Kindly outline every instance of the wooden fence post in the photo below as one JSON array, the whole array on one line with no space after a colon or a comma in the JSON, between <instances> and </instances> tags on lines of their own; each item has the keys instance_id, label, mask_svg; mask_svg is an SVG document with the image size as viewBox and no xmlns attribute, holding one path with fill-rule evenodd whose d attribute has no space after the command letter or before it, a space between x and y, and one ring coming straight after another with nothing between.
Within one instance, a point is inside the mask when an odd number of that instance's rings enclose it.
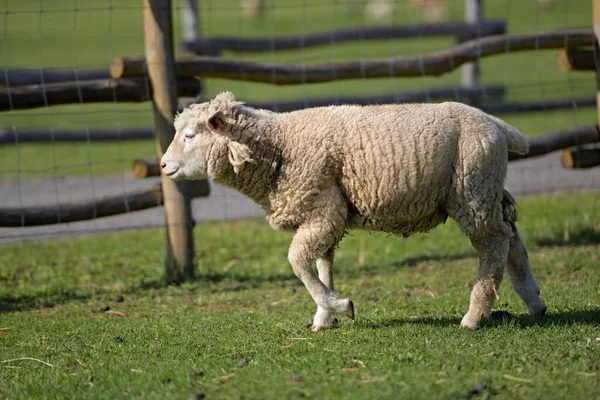
<instances>
[{"instance_id":1,"label":"wooden fence post","mask_svg":"<svg viewBox=\"0 0 600 400\"><path fill-rule=\"evenodd\" d=\"M462 66L461 71L461 85L466 88L473 88L479 86L480 66L479 60ZM473 24L481 24L483 18L482 1L484 0L465 0L465 22ZM480 96L474 96L472 101L476 106L478 102L479 104Z\"/></svg>"},{"instance_id":2,"label":"wooden fence post","mask_svg":"<svg viewBox=\"0 0 600 400\"><path fill-rule=\"evenodd\" d=\"M599 45L600 41L600 0L592 0L593 12L593 28L595 37L594 44L594 54L596 75L597 103L598 114L597 117L598 124L600 127L600 55L599 53L600 49Z\"/></svg>"},{"instance_id":3,"label":"wooden fence post","mask_svg":"<svg viewBox=\"0 0 600 400\"><path fill-rule=\"evenodd\" d=\"M144 27L146 63L149 77L153 90L153 107L154 121L157 140L157 149L159 157L166 151L175 134L173 123L174 116L177 109L177 95L172 30L172 15L171 0L143 0L144 6ZM189 186L191 182L175 182L162 174L162 183L167 232L166 277L168 281L177 283L194 276L194 268L193 261L194 255L192 229L194 224L191 212L191 202Z\"/></svg>"},{"instance_id":4,"label":"wooden fence post","mask_svg":"<svg viewBox=\"0 0 600 400\"><path fill-rule=\"evenodd\" d=\"M200 31L199 22L198 7L197 0L184 0L182 9L183 31L183 37L184 41L189 42L193 42L200 39Z\"/></svg>"}]
</instances>

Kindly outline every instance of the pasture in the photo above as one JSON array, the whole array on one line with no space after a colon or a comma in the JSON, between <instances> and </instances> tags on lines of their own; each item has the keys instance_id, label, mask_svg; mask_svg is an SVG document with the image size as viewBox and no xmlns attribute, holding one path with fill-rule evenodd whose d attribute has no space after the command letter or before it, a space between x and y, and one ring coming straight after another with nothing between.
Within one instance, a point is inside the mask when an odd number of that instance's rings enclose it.
<instances>
[{"instance_id":1,"label":"pasture","mask_svg":"<svg viewBox=\"0 0 600 400\"><path fill-rule=\"evenodd\" d=\"M287 264L286 251L292 236L273 231L260 220L202 224L196 227L198 274L195 280L180 286L163 285L164 230L152 230L3 247L0 265L0 355L0 397L7 398L160 398L186 398L203 393L207 398L258 399L299 398L463 398L544 399L553 398L594 399L600 396L600 278L598 274L600 199L596 194L531 196L520 201L521 217L520 227L549 310L541 322L533 322L506 280L495 308L510 313L510 317L487 321L479 331L462 330L457 326L466 308L478 261L468 241L452 221L428 234L405 239L356 232L344 239L336 255L337 292L354 299L357 309L356 321L342 320L338 329L313 334L305 325L312 318L314 304Z\"/></svg>"}]
</instances>

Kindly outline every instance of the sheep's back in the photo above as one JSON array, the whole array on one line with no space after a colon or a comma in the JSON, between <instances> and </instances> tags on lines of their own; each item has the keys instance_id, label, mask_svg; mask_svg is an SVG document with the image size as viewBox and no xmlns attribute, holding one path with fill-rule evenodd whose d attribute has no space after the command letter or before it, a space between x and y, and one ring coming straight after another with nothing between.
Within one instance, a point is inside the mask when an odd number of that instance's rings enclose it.
<instances>
[{"instance_id":1,"label":"sheep's back","mask_svg":"<svg viewBox=\"0 0 600 400\"><path fill-rule=\"evenodd\" d=\"M408 106L371 107L359 108L340 136L345 138L337 143L340 147L340 180L342 189L352 208L356 225L388 231L430 230L430 225L437 225L445 216L439 215L441 205L447 194L451 181L460 132L456 122L437 107L412 105ZM424 226L414 227L415 220L420 220Z\"/></svg>"},{"instance_id":2,"label":"sheep's back","mask_svg":"<svg viewBox=\"0 0 600 400\"><path fill-rule=\"evenodd\" d=\"M287 136L287 176L292 180L291 185L301 192L312 193L334 185L338 186L348 205L349 225L403 234L429 230L447 218L447 200L460 191L460 186L476 175L497 174L501 187L507 153L506 138L490 120L487 115L476 109L452 102L439 104L418 104L362 107L349 106L309 109L284 115L281 121Z\"/></svg>"}]
</instances>

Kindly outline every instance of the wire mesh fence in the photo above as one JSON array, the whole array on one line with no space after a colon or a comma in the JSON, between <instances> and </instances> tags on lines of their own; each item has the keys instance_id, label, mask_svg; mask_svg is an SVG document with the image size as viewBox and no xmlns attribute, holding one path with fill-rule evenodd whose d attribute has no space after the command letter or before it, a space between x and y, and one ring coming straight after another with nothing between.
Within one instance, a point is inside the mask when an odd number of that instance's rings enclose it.
<instances>
[{"instance_id":1,"label":"wire mesh fence","mask_svg":"<svg viewBox=\"0 0 600 400\"><path fill-rule=\"evenodd\" d=\"M355 102L379 103L463 101L494 113L519 129L531 139L577 127L597 125L596 90L592 72L562 72L556 62L558 50L569 47L574 36L567 33L561 34L562 45L546 50L541 39L535 39L531 51L514 52L507 43L503 54L480 58L479 44L473 45L480 72L466 81L454 52L448 58L450 72L433 77L427 72L426 59L474 40L505 34L543 33L579 29L591 32L591 2L517 0L455 1L316 0L274 1L180 1L173 2L174 38L177 56L197 54L231 61L232 71L246 63L259 63L272 72L261 83L244 81L244 73L234 80L209 77L180 97L180 106L210 98L222 91L230 91L247 103L284 112L309 106ZM152 126L152 110L149 102L131 103L150 99L151 88L146 77L139 77L130 102L110 78L109 65L118 57L144 55L142 19L143 6L141 1L5 1L0 7L2 26L1 80L4 112L0 113L0 128L7 139L0 144L0 203L4 208L55 207L58 211L74 202L97 201L107 196L125 196L158 183L160 178L135 179L132 175L131 162L141 158L157 158ZM565 169L561 164L561 154L555 153L509 164L507 188L516 195L599 190L600 184L598 169ZM164 226L164 212L161 207L84 221L33 227L0 227L0 244L62 238ZM195 221L221 221L217 234L224 238L237 228L226 221L264 216L263 210L237 192L213 184L211 195L192 201ZM293 65L301 71L300 85L279 85L275 64ZM413 78L398 76L393 66L401 57L412 57L419 61L420 73ZM16 107L17 93L29 87L42 99L31 109ZM309 83L309 71L315 66L330 66L331 82ZM63 90L70 83L74 98L66 105L54 105L52 90ZM464 24L468 6L477 3L481 5L481 20L475 25ZM360 70L356 79L340 80L344 63L357 62ZM86 95L89 82L104 82L105 97L101 99ZM368 79L372 61L389 66L375 79ZM126 260L129 245L125 242L117 252ZM197 241L201 242L204 228L197 226ZM58 138L78 134L79 141ZM131 140L130 131L146 132ZM112 136L101 138L98 132L111 132ZM200 259L208 251L200 245ZM32 140L37 131L43 140ZM59 249L50 257L61 258Z\"/></svg>"}]
</instances>

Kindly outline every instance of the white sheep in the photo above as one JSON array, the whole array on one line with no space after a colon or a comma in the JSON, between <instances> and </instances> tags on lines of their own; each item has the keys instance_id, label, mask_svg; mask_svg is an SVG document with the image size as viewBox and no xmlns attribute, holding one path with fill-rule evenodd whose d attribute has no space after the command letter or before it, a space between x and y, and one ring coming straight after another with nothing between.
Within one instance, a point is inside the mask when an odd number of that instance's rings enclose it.
<instances>
[{"instance_id":1,"label":"white sheep","mask_svg":"<svg viewBox=\"0 0 600 400\"><path fill-rule=\"evenodd\" d=\"M254 200L266 211L268 223L275 229L296 232L288 252L288 260L318 306L313 321L313 331L333 327L336 314L354 318L354 306L351 300L338 297L334 291L333 272L334 250L346 231L354 228L381 231L407 237L416 232L427 232L450 217L456 221L479 254L480 265L471 296L469 309L461 321L461 326L475 328L491 311L506 264L514 289L525 303L531 316L542 317L546 309L515 224L517 217L514 198L503 188L506 172L508 152L527 153L528 143L521 133L502 121L475 108L459 103L387 105L377 106L336 106L308 109L287 113L277 113L251 108L236 100L231 93L222 93L210 102L191 105L175 118L176 136L160 162L164 173L175 180L209 178L237 190ZM312 270L316 262L318 278Z\"/></svg>"}]
</instances>

